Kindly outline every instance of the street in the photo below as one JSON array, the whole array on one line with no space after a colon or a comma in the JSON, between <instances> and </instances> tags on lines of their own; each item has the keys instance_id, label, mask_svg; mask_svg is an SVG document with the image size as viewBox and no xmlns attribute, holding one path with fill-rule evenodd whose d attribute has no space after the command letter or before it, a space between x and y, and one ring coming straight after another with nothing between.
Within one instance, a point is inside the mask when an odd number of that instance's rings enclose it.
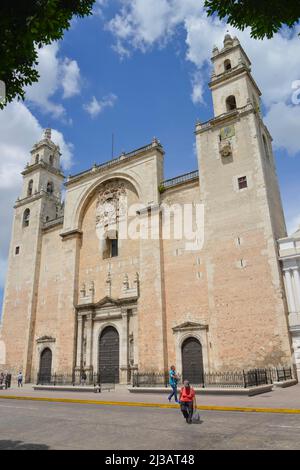
<instances>
[{"instance_id":1,"label":"street","mask_svg":"<svg viewBox=\"0 0 300 470\"><path fill-rule=\"evenodd\" d=\"M0 401L0 449L67 449L147 450L176 449L180 450L219 449L300 449L300 415L294 414L201 411L202 424L187 425L179 410L123 406L80 404L6 400Z\"/></svg>"}]
</instances>

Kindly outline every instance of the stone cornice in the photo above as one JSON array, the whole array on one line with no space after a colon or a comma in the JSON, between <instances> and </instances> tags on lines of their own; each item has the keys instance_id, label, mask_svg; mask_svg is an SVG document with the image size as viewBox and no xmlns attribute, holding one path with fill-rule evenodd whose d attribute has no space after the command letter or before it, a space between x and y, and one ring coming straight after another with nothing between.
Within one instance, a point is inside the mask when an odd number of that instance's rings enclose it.
<instances>
[{"instance_id":1,"label":"stone cornice","mask_svg":"<svg viewBox=\"0 0 300 470\"><path fill-rule=\"evenodd\" d=\"M48 336L43 336L36 339L37 344L38 343L43 343L56 342L56 339L52 337Z\"/></svg>"},{"instance_id":2,"label":"stone cornice","mask_svg":"<svg viewBox=\"0 0 300 470\"><path fill-rule=\"evenodd\" d=\"M59 154L60 155L61 155L59 147L55 143L48 139L42 139L42 140L35 144L30 152L32 154L44 147L48 147L48 149L57 151Z\"/></svg>"},{"instance_id":3,"label":"stone cornice","mask_svg":"<svg viewBox=\"0 0 300 470\"><path fill-rule=\"evenodd\" d=\"M212 90L220 84L226 81L229 81L242 74L247 75L257 92L260 97L262 94L256 83L253 78L249 69L246 65L240 65L235 68L234 68L229 71L225 71L221 74L213 77L209 83L209 86Z\"/></svg>"},{"instance_id":4,"label":"stone cornice","mask_svg":"<svg viewBox=\"0 0 300 470\"><path fill-rule=\"evenodd\" d=\"M13 207L16 208L20 207L24 205L30 204L35 201L42 198L45 195L41 192L40 192L30 196L26 197L22 199L18 199Z\"/></svg>"},{"instance_id":5,"label":"stone cornice","mask_svg":"<svg viewBox=\"0 0 300 470\"><path fill-rule=\"evenodd\" d=\"M162 146L157 142L153 142L153 143L141 148L127 154L123 154L119 157L101 164L97 165L83 172L73 176L69 176L66 182L65 181L65 186L68 187L84 179L90 178L96 175L105 173L110 171L111 168L115 168L122 167L132 161L138 158L148 157L150 153L154 151L158 152L162 155L164 155L164 151Z\"/></svg>"},{"instance_id":6,"label":"stone cornice","mask_svg":"<svg viewBox=\"0 0 300 470\"><path fill-rule=\"evenodd\" d=\"M95 310L103 308L103 309L119 307L127 306L133 304L133 306L136 305L138 298L137 296L120 298L116 299L112 298L108 296L103 297L100 301L94 303L84 304L79 304L75 307L78 312L88 311L90 312L94 312Z\"/></svg>"},{"instance_id":7,"label":"stone cornice","mask_svg":"<svg viewBox=\"0 0 300 470\"><path fill-rule=\"evenodd\" d=\"M208 330L208 325L189 321L187 321L177 326L172 328L173 332L184 331L201 330L206 329L204 330Z\"/></svg>"},{"instance_id":8,"label":"stone cornice","mask_svg":"<svg viewBox=\"0 0 300 470\"><path fill-rule=\"evenodd\" d=\"M57 226L59 226L63 225L64 219L64 217L59 217L59 218L46 222L45 221L42 230L43 232L50 231L53 229L57 228Z\"/></svg>"},{"instance_id":9,"label":"stone cornice","mask_svg":"<svg viewBox=\"0 0 300 470\"><path fill-rule=\"evenodd\" d=\"M47 191L41 190L40 192L36 193L31 196L25 196L27 197L21 199L17 199L16 204L15 202L14 208L20 207L24 205L30 204L35 201L41 198L45 197L49 198L54 199L58 202L60 202L60 198L57 198L55 195L51 194L51 195L46 192Z\"/></svg>"},{"instance_id":10,"label":"stone cornice","mask_svg":"<svg viewBox=\"0 0 300 470\"><path fill-rule=\"evenodd\" d=\"M82 231L81 231L77 229L73 229L71 230L65 231L60 234L63 240L72 238L76 238L76 237L81 239L82 235Z\"/></svg>"},{"instance_id":11,"label":"stone cornice","mask_svg":"<svg viewBox=\"0 0 300 470\"><path fill-rule=\"evenodd\" d=\"M58 169L52 166L41 160L39 163L35 163L31 165L26 166L22 173L20 173L24 176L25 176L35 171L43 169L59 177L64 181L65 177L61 170Z\"/></svg>"},{"instance_id":12,"label":"stone cornice","mask_svg":"<svg viewBox=\"0 0 300 470\"><path fill-rule=\"evenodd\" d=\"M222 56L225 56L229 54L227 53L237 49L241 49L242 51L249 63L250 66L251 64L251 62L243 47L242 47L240 43L236 43L238 44L232 45L232 46L228 48L229 47L224 48L215 55L214 54L211 58L212 62L216 62L214 61Z\"/></svg>"},{"instance_id":13,"label":"stone cornice","mask_svg":"<svg viewBox=\"0 0 300 470\"><path fill-rule=\"evenodd\" d=\"M204 123L197 123L196 126L195 135L200 134L213 129L216 127L221 126L228 125L229 123L233 123L239 120L239 118L252 113L254 114L256 112L253 107L252 103L248 103L248 104L240 108L235 109L222 114Z\"/></svg>"}]
</instances>

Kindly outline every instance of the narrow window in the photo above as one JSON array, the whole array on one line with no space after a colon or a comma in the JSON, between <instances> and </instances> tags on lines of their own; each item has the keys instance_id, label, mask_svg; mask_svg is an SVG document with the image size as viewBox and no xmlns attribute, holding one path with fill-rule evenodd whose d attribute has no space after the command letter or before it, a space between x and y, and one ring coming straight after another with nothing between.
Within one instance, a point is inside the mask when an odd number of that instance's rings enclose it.
<instances>
[{"instance_id":1,"label":"narrow window","mask_svg":"<svg viewBox=\"0 0 300 470\"><path fill-rule=\"evenodd\" d=\"M49 195L53 194L53 184L52 182L48 182L47 187L47 192Z\"/></svg>"},{"instance_id":2,"label":"narrow window","mask_svg":"<svg viewBox=\"0 0 300 470\"><path fill-rule=\"evenodd\" d=\"M227 58L224 62L224 70L226 71L231 69L231 61L228 59Z\"/></svg>"},{"instance_id":3,"label":"narrow window","mask_svg":"<svg viewBox=\"0 0 300 470\"><path fill-rule=\"evenodd\" d=\"M118 239L112 239L111 241L110 239L111 245L111 257L117 257L118 255Z\"/></svg>"},{"instance_id":4,"label":"narrow window","mask_svg":"<svg viewBox=\"0 0 300 470\"><path fill-rule=\"evenodd\" d=\"M17 256L20 252L20 248L18 245L15 249L15 253Z\"/></svg>"},{"instance_id":5,"label":"narrow window","mask_svg":"<svg viewBox=\"0 0 300 470\"><path fill-rule=\"evenodd\" d=\"M106 259L119 256L118 255L118 239L116 238L106 238L105 243L105 247L103 253L103 259Z\"/></svg>"},{"instance_id":6,"label":"narrow window","mask_svg":"<svg viewBox=\"0 0 300 470\"><path fill-rule=\"evenodd\" d=\"M247 178L246 176L242 176L244 177L239 177L238 180L238 184L239 190L243 189L248 187Z\"/></svg>"},{"instance_id":7,"label":"narrow window","mask_svg":"<svg viewBox=\"0 0 300 470\"><path fill-rule=\"evenodd\" d=\"M28 184L27 196L31 196L33 191L33 180L30 180Z\"/></svg>"},{"instance_id":8,"label":"narrow window","mask_svg":"<svg viewBox=\"0 0 300 470\"><path fill-rule=\"evenodd\" d=\"M235 96L233 95L229 95L231 96L227 97L226 102L226 107L227 111L229 111L233 110L237 108Z\"/></svg>"},{"instance_id":9,"label":"narrow window","mask_svg":"<svg viewBox=\"0 0 300 470\"><path fill-rule=\"evenodd\" d=\"M35 159L35 163L38 164L39 162L39 155L36 155Z\"/></svg>"},{"instance_id":10,"label":"narrow window","mask_svg":"<svg viewBox=\"0 0 300 470\"><path fill-rule=\"evenodd\" d=\"M52 167L53 166L54 160L54 159L53 155L50 155L49 159L49 163Z\"/></svg>"},{"instance_id":11,"label":"narrow window","mask_svg":"<svg viewBox=\"0 0 300 470\"><path fill-rule=\"evenodd\" d=\"M25 227L29 226L30 216L30 210L28 208L24 211L23 218L23 227Z\"/></svg>"}]
</instances>

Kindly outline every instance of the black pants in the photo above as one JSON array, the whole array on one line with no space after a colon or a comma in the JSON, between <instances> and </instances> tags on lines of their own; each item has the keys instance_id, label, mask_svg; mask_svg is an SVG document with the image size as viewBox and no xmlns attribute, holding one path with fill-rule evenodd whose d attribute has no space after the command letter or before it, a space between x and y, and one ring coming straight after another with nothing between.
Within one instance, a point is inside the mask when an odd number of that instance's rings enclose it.
<instances>
[{"instance_id":1,"label":"black pants","mask_svg":"<svg viewBox=\"0 0 300 470\"><path fill-rule=\"evenodd\" d=\"M181 410L183 415L187 421L191 421L192 420L193 408L193 403L192 401L190 402L181 402Z\"/></svg>"}]
</instances>

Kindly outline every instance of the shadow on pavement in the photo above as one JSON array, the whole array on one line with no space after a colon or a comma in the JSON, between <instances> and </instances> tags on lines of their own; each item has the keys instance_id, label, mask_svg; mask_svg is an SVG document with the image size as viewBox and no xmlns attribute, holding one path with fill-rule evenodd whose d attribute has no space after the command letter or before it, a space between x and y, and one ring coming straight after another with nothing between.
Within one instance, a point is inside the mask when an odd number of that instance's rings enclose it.
<instances>
[{"instance_id":1,"label":"shadow on pavement","mask_svg":"<svg viewBox=\"0 0 300 470\"><path fill-rule=\"evenodd\" d=\"M42 444L26 443L22 441L2 440L0 440L0 450L48 450L49 446Z\"/></svg>"}]
</instances>

